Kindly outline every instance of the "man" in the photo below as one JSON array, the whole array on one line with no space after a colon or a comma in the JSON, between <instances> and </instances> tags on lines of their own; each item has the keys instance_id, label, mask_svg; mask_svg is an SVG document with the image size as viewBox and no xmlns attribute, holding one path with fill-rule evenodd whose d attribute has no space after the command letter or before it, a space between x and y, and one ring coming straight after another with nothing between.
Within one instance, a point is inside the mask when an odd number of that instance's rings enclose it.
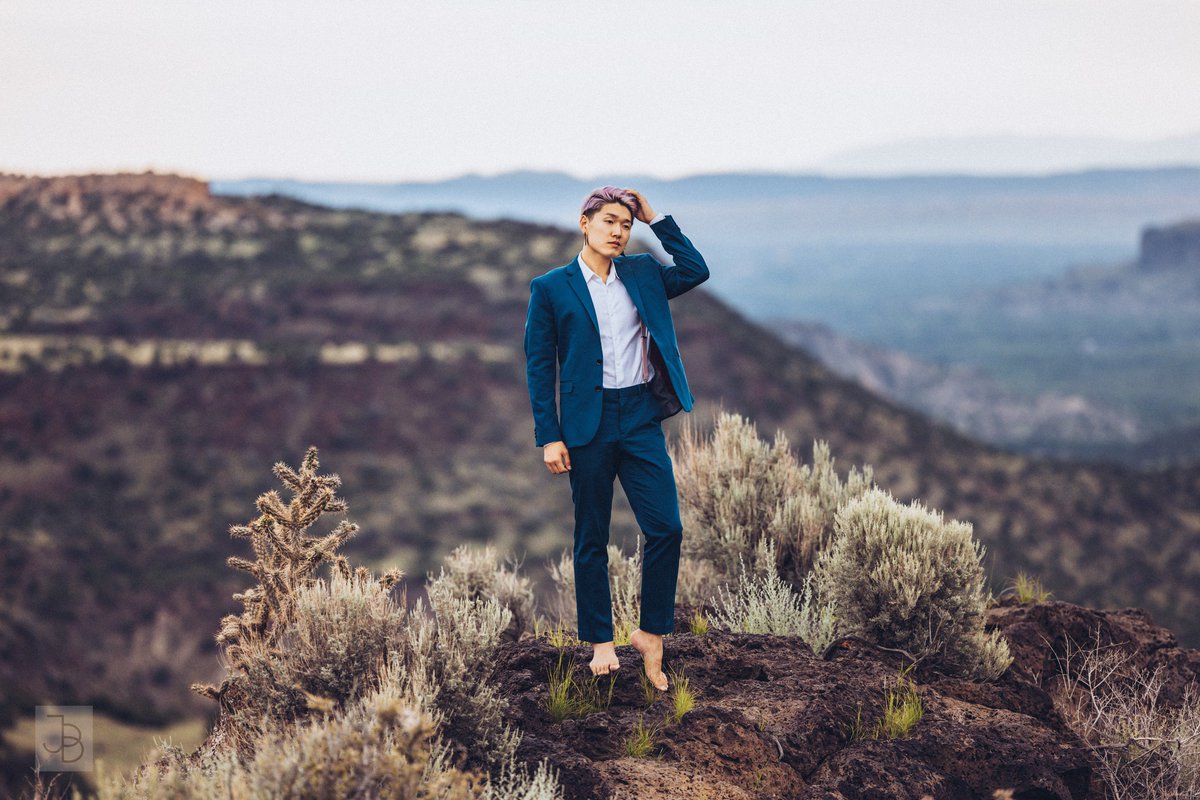
<instances>
[{"instance_id":1,"label":"man","mask_svg":"<svg viewBox=\"0 0 1200 800\"><path fill-rule=\"evenodd\" d=\"M614 645L607 554L614 478L619 478L644 536L640 626L631 635L631 644L642 654L647 677L661 691L669 687L661 668L664 635L674 630L674 605L682 531L674 475L660 421L694 405L679 353L668 301L704 282L710 274L705 261L670 216L658 215L638 191L608 186L593 191L583 202L579 223L585 242L577 258L532 280L524 343L535 438L550 474L569 474L575 512L574 562L579 638L593 643L592 674L608 674L619 667ZM635 219L647 223L675 262L664 267L651 254L623 255ZM556 366L558 370L559 414L555 407Z\"/></svg>"}]
</instances>

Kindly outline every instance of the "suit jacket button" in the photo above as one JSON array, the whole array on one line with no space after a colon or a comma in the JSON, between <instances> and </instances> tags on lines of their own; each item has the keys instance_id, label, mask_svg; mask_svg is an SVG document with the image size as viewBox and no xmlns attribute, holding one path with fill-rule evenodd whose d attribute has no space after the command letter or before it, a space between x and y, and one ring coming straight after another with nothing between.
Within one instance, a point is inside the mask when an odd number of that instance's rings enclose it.
<instances>
[{"instance_id":1,"label":"suit jacket button","mask_svg":"<svg viewBox=\"0 0 1200 800\"><path fill-rule=\"evenodd\" d=\"M600 391L602 387L600 385L596 385L595 388L596 391Z\"/></svg>"},{"instance_id":2,"label":"suit jacket button","mask_svg":"<svg viewBox=\"0 0 1200 800\"><path fill-rule=\"evenodd\" d=\"M599 364L603 364L603 360L601 357L600 359L596 359L596 363Z\"/></svg>"}]
</instances>

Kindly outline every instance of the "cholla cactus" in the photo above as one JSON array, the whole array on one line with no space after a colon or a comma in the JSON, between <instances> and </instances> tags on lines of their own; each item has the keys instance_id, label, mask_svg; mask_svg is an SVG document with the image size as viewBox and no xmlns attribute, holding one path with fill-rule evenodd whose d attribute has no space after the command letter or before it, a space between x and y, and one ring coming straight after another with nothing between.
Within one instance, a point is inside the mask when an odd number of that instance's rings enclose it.
<instances>
[{"instance_id":1,"label":"cholla cactus","mask_svg":"<svg viewBox=\"0 0 1200 800\"><path fill-rule=\"evenodd\" d=\"M314 583L317 569L328 560L343 578L364 584L372 578L364 566L353 571L337 550L358 531L358 525L342 520L331 533L318 537L304 534L324 513L344 513L349 509L344 499L335 497L334 490L342 484L338 474L318 475L317 447L309 446L298 473L280 461L274 465L273 472L294 495L286 507L275 489L260 495L255 503L261 515L247 524L231 526L232 537L249 539L255 554L254 562L233 555L227 559L228 566L248 572L258 580L258 585L232 596L246 607L240 616L230 615L223 618L216 639L225 649L225 654L233 670L240 664L247 641L268 648L275 645L295 613L297 591ZM377 581L382 588L390 588L404 575L398 570L391 570ZM192 685L194 692L216 699L221 690L208 684Z\"/></svg>"},{"instance_id":2,"label":"cholla cactus","mask_svg":"<svg viewBox=\"0 0 1200 800\"><path fill-rule=\"evenodd\" d=\"M883 646L903 649L918 660L928 660L957 673L989 679L997 677L1012 661L1008 646L998 631L986 633L984 623L987 597L982 563L984 546L973 539L971 523L943 519L941 513L925 509L917 500L904 507L883 490L875 489L850 502L836 514L836 536L819 557L813 571L818 596L832 607L839 635L854 634Z\"/></svg>"}]
</instances>

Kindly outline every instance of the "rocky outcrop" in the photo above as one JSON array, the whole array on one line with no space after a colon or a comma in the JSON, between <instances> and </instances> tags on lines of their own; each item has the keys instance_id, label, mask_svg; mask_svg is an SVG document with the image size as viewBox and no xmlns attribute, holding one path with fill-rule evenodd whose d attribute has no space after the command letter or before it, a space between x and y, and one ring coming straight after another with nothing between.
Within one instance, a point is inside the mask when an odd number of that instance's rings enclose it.
<instances>
[{"instance_id":1,"label":"rocky outcrop","mask_svg":"<svg viewBox=\"0 0 1200 800\"><path fill-rule=\"evenodd\" d=\"M1137 269L1147 271L1174 270L1200 270L1200 220L1192 220L1162 227L1148 227L1142 230L1139 258L1137 262Z\"/></svg>"},{"instance_id":2,"label":"rocky outcrop","mask_svg":"<svg viewBox=\"0 0 1200 800\"><path fill-rule=\"evenodd\" d=\"M547 712L548 670L558 661L559 650L535 638L504 645L499 652L497 677L523 732L520 756L531 761L547 758L558 770L568 798L874 798L991 799L997 790L1011 790L1014 798L1050 800L1100 800L1103 796L1087 746L1066 724L1046 690L1054 675L1054 650L1069 635L1076 641L1124 642L1149 664L1165 664L1177 688L1200 677L1200 651L1178 649L1172 634L1135 609L1105 612L1057 602L1022 607L1010 601L989 611L989 624L1008 635L1017 660L996 682L982 683L945 675L921 665L912 675L925 712L906 738L851 739L849 732L859 710L864 721L878 720L906 657L852 638L836 643L824 655L814 653L800 638L716 632L689 634L681 609L674 634L665 639L665 668L684 671L697 698L696 707L677 722L670 722L668 697L661 695L647 706L639 679L640 659L631 645L616 648L621 662L608 709L556 723ZM650 757L627 756L623 740L638 722L662 725ZM590 679L588 646L565 650L576 661L575 677ZM608 678L599 679L602 692L607 693Z\"/></svg>"},{"instance_id":3,"label":"rocky outcrop","mask_svg":"<svg viewBox=\"0 0 1200 800\"><path fill-rule=\"evenodd\" d=\"M142 173L125 173L49 176L30 176L0 173L0 211L8 225L15 225L24 232L45 234L60 227L79 237L99 232L126 237L139 235L158 236L165 230L249 233L263 229L276 230L296 225L289 215L256 204L212 195L207 181L191 177L147 171ZM294 201L283 205L298 207L305 205Z\"/></svg>"},{"instance_id":4,"label":"rocky outcrop","mask_svg":"<svg viewBox=\"0 0 1200 800\"><path fill-rule=\"evenodd\" d=\"M1100 611L1065 602L1053 601L1031 605L1021 605L1010 601L989 610L988 623L1003 630L1014 657L1011 672L1046 689L1059 671L1060 659L1066 655L1068 648L1095 644L1103 647L1117 646L1131 654L1130 666L1140 674L1147 675L1160 668L1164 679L1162 701L1169 706L1178 705L1182 698L1185 684L1200 682L1200 650L1181 647L1174 633L1154 623L1150 615L1142 608Z\"/></svg>"},{"instance_id":5,"label":"rocky outcrop","mask_svg":"<svg viewBox=\"0 0 1200 800\"><path fill-rule=\"evenodd\" d=\"M188 224L193 221L193 212L209 212L216 204L206 181L172 174L158 174L149 171L142 173L73 175L59 176L28 176L0 174L0 207L11 204L29 213L38 212L47 219L81 221L91 213L99 212L118 225L127 225L130 219L149 209L139 208L138 198L153 200L152 209L160 221Z\"/></svg>"}]
</instances>

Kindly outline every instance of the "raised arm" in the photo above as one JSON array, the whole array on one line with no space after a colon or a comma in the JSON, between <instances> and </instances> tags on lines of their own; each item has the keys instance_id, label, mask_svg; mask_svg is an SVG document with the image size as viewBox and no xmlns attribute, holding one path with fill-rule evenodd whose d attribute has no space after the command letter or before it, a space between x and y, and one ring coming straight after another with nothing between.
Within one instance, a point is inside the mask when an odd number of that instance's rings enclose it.
<instances>
[{"instance_id":1,"label":"raised arm","mask_svg":"<svg viewBox=\"0 0 1200 800\"><path fill-rule=\"evenodd\" d=\"M670 215L657 215L644 196L636 190L629 188L630 192L637 198L638 204L637 218L649 226L673 260L673 266L659 265L668 300L673 298L703 283L709 276L709 270L702 256L683 233Z\"/></svg>"},{"instance_id":2,"label":"raised arm","mask_svg":"<svg viewBox=\"0 0 1200 800\"><path fill-rule=\"evenodd\" d=\"M709 276L709 270L703 257L690 241L681 231L671 215L667 215L650 226L664 248L673 257L674 266L664 266L660 264L662 277L668 299L673 298L703 283Z\"/></svg>"},{"instance_id":3,"label":"raised arm","mask_svg":"<svg viewBox=\"0 0 1200 800\"><path fill-rule=\"evenodd\" d=\"M554 315L544 288L536 278L531 284L531 293L524 333L524 347L527 364L527 381L533 415L535 442L538 446L561 440L562 436L555 401L555 388L557 363L557 336Z\"/></svg>"}]
</instances>

